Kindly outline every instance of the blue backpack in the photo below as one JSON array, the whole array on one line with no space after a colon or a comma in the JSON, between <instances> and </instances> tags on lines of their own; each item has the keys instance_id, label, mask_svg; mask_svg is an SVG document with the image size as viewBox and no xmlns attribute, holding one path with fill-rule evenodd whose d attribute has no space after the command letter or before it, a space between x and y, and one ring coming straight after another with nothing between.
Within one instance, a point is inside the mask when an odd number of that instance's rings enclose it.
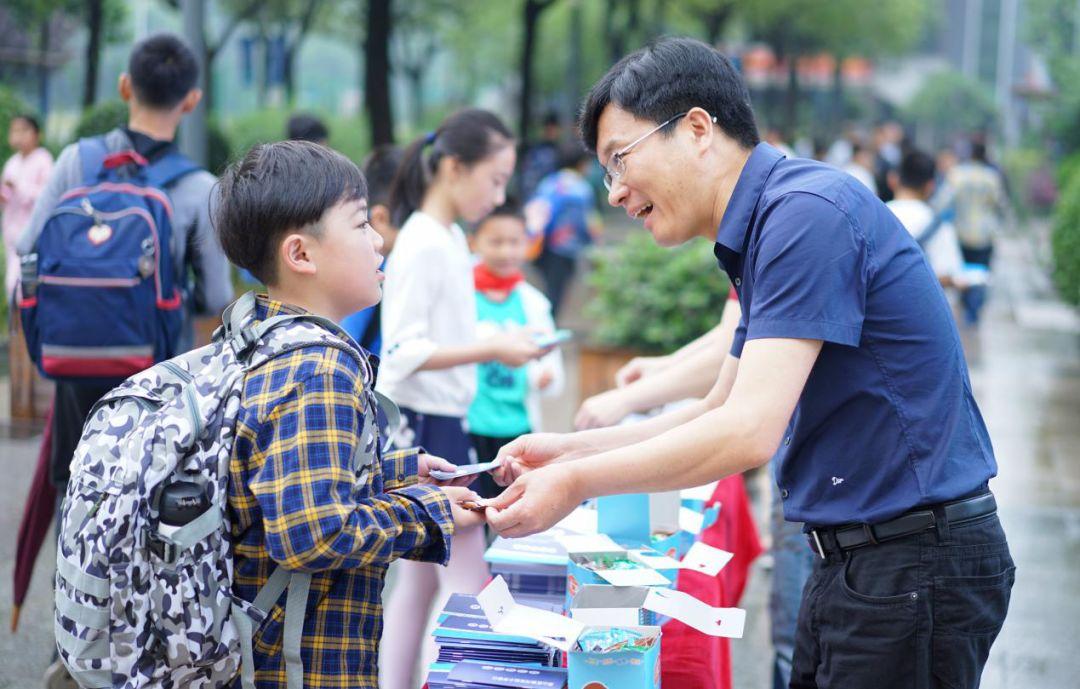
<instances>
[{"instance_id":1,"label":"blue backpack","mask_svg":"<svg viewBox=\"0 0 1080 689\"><path fill-rule=\"evenodd\" d=\"M172 249L172 206L164 188L200 167L175 150L150 163L133 149L110 153L102 136L78 141L83 183L65 192L45 224L35 244L34 253L23 258L19 308L30 357L45 376L55 380L105 383L116 382L175 355L183 318L182 275L176 275Z\"/></svg>"}]
</instances>

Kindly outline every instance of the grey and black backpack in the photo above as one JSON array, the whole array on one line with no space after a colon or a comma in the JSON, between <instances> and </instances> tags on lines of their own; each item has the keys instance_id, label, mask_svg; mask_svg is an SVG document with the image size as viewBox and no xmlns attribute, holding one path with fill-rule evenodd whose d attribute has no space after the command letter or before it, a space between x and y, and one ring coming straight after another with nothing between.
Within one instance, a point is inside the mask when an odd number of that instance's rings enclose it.
<instances>
[{"instance_id":1,"label":"grey and black backpack","mask_svg":"<svg viewBox=\"0 0 1080 689\"><path fill-rule=\"evenodd\" d=\"M130 378L99 401L90 414L71 465L71 477L62 510L55 588L55 634L60 656L75 680L84 688L205 688L225 686L240 673L244 689L253 689L252 636L286 590L283 648L289 689L302 689L300 646L310 575L277 568L252 603L232 594L233 566L227 511L227 491L236 420L246 375L280 354L306 346L326 344L356 356L370 391L374 375L367 359L336 324L315 316L280 315L254 324L255 295L247 293L227 309L210 345L161 363ZM374 393L369 393L362 446L357 453L357 469L374 461L378 446ZM161 520L164 494L174 496L169 508L192 509L198 516L177 527Z\"/></svg>"}]
</instances>

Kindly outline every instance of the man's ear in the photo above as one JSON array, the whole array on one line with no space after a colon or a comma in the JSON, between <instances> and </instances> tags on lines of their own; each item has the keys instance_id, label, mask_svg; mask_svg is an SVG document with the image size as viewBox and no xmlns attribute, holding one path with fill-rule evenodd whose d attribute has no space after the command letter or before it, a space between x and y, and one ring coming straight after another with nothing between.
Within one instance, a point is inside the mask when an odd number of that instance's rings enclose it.
<instances>
[{"instance_id":1,"label":"man's ear","mask_svg":"<svg viewBox=\"0 0 1080 689\"><path fill-rule=\"evenodd\" d=\"M190 113L196 108L202 97L202 90L197 88L192 88L181 102L181 112L184 114Z\"/></svg>"},{"instance_id":2,"label":"man's ear","mask_svg":"<svg viewBox=\"0 0 1080 689\"><path fill-rule=\"evenodd\" d=\"M125 103L129 103L131 100L133 92L130 75L126 73L123 73L119 76L118 81L117 89L120 97Z\"/></svg>"},{"instance_id":3,"label":"man's ear","mask_svg":"<svg viewBox=\"0 0 1080 689\"><path fill-rule=\"evenodd\" d=\"M293 233L288 235L283 239L279 248L279 255L282 271L302 275L316 275L317 267L312 250L313 236L299 233ZM281 276L279 270L279 281Z\"/></svg>"},{"instance_id":4,"label":"man's ear","mask_svg":"<svg viewBox=\"0 0 1080 689\"><path fill-rule=\"evenodd\" d=\"M695 141L695 145L702 150L708 149L712 143L712 139L716 131L711 115L701 107L694 107L688 112L684 118Z\"/></svg>"}]
</instances>

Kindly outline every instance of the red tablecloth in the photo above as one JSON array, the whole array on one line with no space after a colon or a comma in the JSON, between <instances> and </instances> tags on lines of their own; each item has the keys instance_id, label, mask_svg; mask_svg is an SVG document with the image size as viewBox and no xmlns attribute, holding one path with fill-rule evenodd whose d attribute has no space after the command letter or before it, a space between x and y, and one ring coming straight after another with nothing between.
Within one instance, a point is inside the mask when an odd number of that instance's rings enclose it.
<instances>
[{"instance_id":1,"label":"red tablecloth","mask_svg":"<svg viewBox=\"0 0 1080 689\"><path fill-rule=\"evenodd\" d=\"M710 577L697 572L683 571L678 575L677 588L714 607L737 607L746 585L751 564L762 550L742 475L736 475L720 481L708 505L719 504L720 510L717 521L703 532L701 539L707 544L734 553L734 557L718 576ZM677 621L669 621L663 628L661 655L661 678L663 689L732 689L729 639L705 635Z\"/></svg>"}]
</instances>

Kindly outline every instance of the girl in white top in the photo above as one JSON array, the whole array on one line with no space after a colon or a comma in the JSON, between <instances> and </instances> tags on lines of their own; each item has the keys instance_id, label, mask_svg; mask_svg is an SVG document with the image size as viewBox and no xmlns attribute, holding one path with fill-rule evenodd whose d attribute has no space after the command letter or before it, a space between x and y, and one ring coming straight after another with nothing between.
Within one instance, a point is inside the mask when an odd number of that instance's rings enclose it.
<instances>
[{"instance_id":1,"label":"girl in white top","mask_svg":"<svg viewBox=\"0 0 1080 689\"><path fill-rule=\"evenodd\" d=\"M433 132L415 141L407 150L390 192L392 222L401 228L392 255L387 259L381 315L383 350L377 388L401 406L402 425L392 433L398 447L418 445L459 465L475 462L464 421L476 389L476 363L493 360L517 368L544 354L527 333L507 332L476 340L477 313L471 261L466 238L455 220L478 221L504 202L506 187L515 166L514 138L506 127L492 112L468 108L449 117ZM436 650L432 641L424 636L429 613L438 611L451 592L478 593L490 576L483 561L484 530L480 527L456 533L448 567L403 560L395 563L396 580L386 605L384 634L380 657L380 686L384 689L412 689L421 683L412 680L418 658L426 669Z\"/></svg>"}]
</instances>

